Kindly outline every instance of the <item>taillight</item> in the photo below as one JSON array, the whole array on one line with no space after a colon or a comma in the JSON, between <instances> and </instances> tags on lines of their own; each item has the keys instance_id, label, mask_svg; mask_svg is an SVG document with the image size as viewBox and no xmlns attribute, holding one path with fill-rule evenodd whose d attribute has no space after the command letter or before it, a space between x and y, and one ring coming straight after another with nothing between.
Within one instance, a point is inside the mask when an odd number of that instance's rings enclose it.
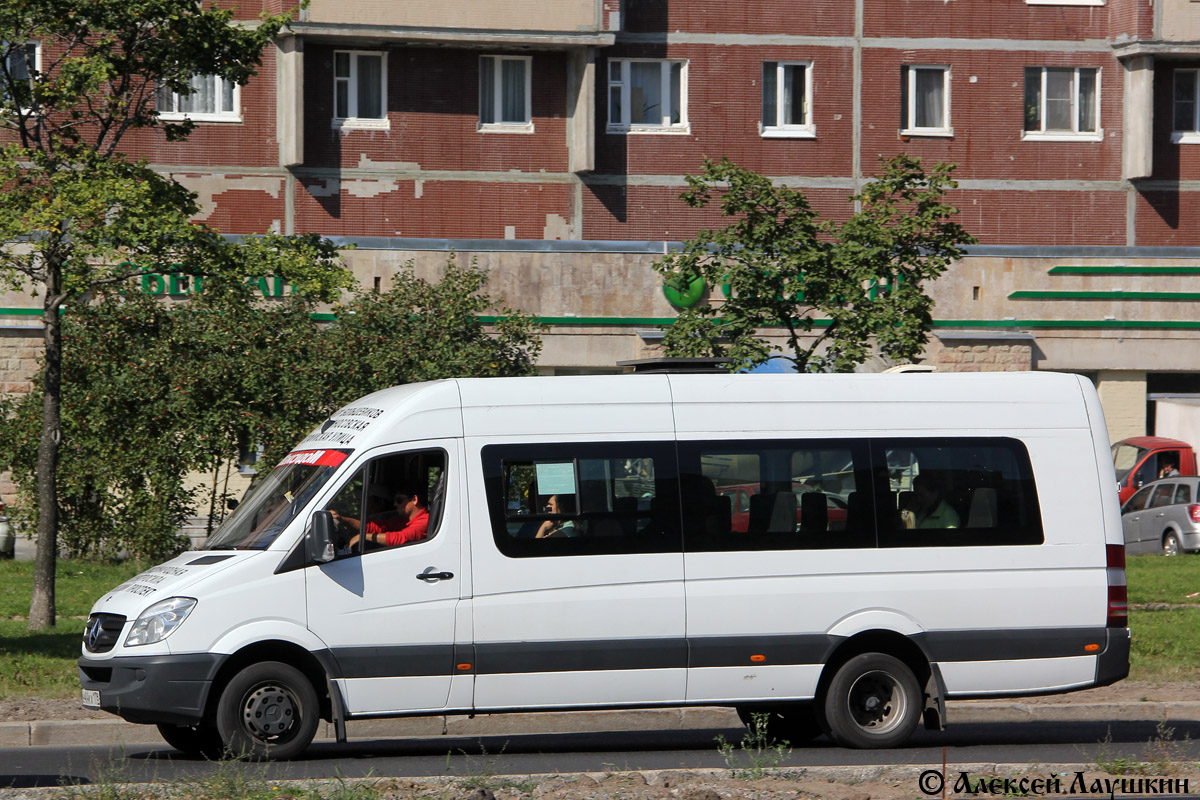
<instances>
[{"instance_id":1,"label":"taillight","mask_svg":"<svg viewBox=\"0 0 1200 800\"><path fill-rule=\"evenodd\" d=\"M1128 628L1128 600L1125 570L1125 549L1123 545L1107 544L1106 549L1107 583L1107 610L1106 627L1113 628Z\"/></svg>"},{"instance_id":2,"label":"taillight","mask_svg":"<svg viewBox=\"0 0 1200 800\"><path fill-rule=\"evenodd\" d=\"M1200 504L1192 504L1187 507L1188 515L1192 522L1200 522Z\"/></svg>"}]
</instances>

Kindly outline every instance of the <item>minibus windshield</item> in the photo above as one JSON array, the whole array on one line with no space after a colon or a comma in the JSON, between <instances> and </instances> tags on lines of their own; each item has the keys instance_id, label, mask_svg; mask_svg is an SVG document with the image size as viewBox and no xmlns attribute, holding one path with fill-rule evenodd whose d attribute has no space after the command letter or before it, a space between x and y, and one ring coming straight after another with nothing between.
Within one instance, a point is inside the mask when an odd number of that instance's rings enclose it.
<instances>
[{"instance_id":1,"label":"minibus windshield","mask_svg":"<svg viewBox=\"0 0 1200 800\"><path fill-rule=\"evenodd\" d=\"M347 457L348 451L319 450L291 453L264 478L260 484L252 487L233 513L211 536L205 548L211 550L246 549L265 549L302 510Z\"/></svg>"}]
</instances>

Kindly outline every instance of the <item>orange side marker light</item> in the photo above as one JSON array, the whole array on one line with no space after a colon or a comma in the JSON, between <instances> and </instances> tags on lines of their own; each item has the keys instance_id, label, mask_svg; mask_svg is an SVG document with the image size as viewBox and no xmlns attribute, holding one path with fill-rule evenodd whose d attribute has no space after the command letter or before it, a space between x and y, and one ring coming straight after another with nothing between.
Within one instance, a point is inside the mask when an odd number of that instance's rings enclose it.
<instances>
[{"instance_id":1,"label":"orange side marker light","mask_svg":"<svg viewBox=\"0 0 1200 800\"><path fill-rule=\"evenodd\" d=\"M766 656L761 654L755 654L750 656L750 660L753 662L763 662L766 660Z\"/></svg>"}]
</instances>

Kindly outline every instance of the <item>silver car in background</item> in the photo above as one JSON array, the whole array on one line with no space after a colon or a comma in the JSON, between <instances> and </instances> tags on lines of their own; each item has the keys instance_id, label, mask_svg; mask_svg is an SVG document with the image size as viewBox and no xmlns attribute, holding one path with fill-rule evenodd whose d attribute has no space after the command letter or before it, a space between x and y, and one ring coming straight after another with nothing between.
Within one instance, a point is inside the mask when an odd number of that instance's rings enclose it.
<instances>
[{"instance_id":1,"label":"silver car in background","mask_svg":"<svg viewBox=\"0 0 1200 800\"><path fill-rule=\"evenodd\" d=\"M1122 522L1127 554L1160 552L1170 557L1179 553L1200 550L1200 476L1166 478L1148 483L1131 496L1122 508Z\"/></svg>"}]
</instances>

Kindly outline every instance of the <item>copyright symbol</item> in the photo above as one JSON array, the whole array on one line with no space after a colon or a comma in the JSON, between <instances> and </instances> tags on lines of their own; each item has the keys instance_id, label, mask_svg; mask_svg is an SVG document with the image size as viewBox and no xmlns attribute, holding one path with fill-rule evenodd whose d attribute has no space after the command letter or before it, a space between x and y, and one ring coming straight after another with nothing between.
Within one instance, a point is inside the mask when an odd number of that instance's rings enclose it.
<instances>
[{"instance_id":1,"label":"copyright symbol","mask_svg":"<svg viewBox=\"0 0 1200 800\"><path fill-rule=\"evenodd\" d=\"M919 789L925 794L930 796L940 794L944 786L944 777L941 772L934 770L927 770L921 773L918 783Z\"/></svg>"}]
</instances>

